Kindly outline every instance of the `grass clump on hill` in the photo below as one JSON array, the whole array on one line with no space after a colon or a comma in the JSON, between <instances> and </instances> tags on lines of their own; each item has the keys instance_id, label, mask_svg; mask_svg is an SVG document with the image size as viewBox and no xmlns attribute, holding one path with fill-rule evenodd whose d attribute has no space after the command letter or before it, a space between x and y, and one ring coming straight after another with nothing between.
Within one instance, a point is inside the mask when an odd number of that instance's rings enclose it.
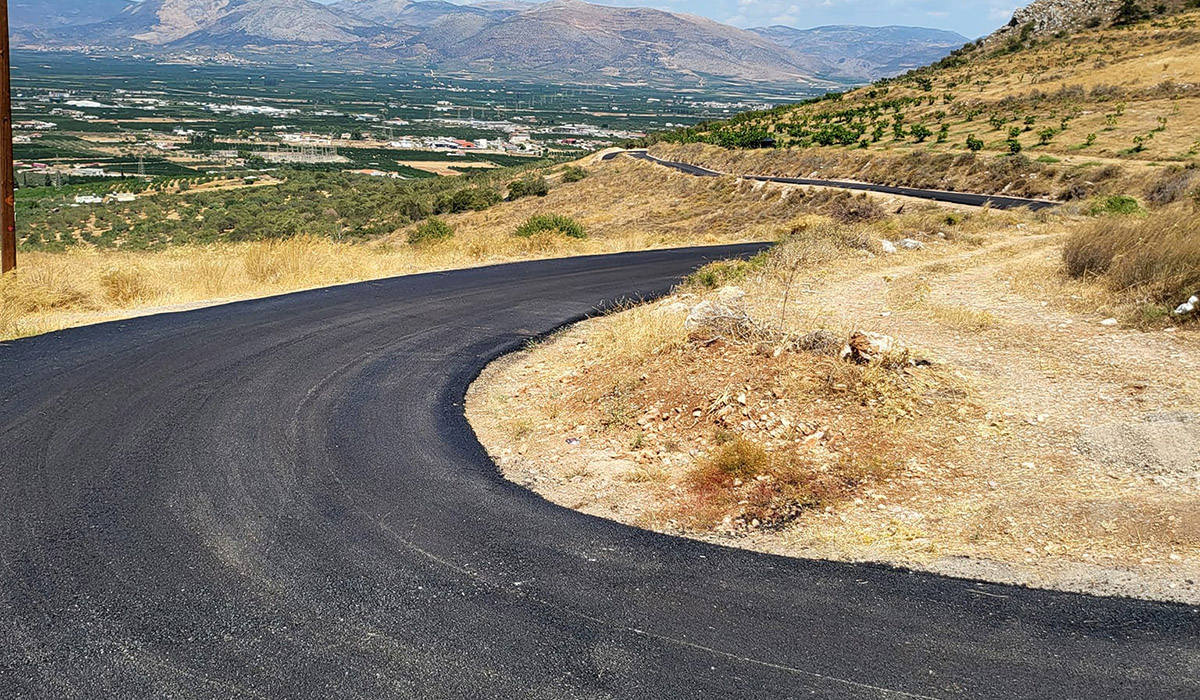
<instances>
[{"instance_id":1,"label":"grass clump on hill","mask_svg":"<svg viewBox=\"0 0 1200 700\"><path fill-rule=\"evenodd\" d=\"M587 237L586 231L582 224L568 216L556 214L539 214L530 217L519 226L514 233L518 237L528 238L540 233L561 234L570 238L583 239Z\"/></svg>"},{"instance_id":2,"label":"grass clump on hill","mask_svg":"<svg viewBox=\"0 0 1200 700\"><path fill-rule=\"evenodd\" d=\"M529 196L534 196L543 197L548 195L549 191L549 185L543 176L539 175L530 175L510 183L508 190L508 201L514 201Z\"/></svg>"},{"instance_id":3,"label":"grass clump on hill","mask_svg":"<svg viewBox=\"0 0 1200 700\"><path fill-rule=\"evenodd\" d=\"M573 183L581 181L588 176L588 172L584 168L577 166L569 166L563 171L562 178L563 183Z\"/></svg>"},{"instance_id":4,"label":"grass clump on hill","mask_svg":"<svg viewBox=\"0 0 1200 700\"><path fill-rule=\"evenodd\" d=\"M454 229L443 220L433 216L421 223L410 232L407 239L410 244L415 244L433 243L454 237Z\"/></svg>"},{"instance_id":5,"label":"grass clump on hill","mask_svg":"<svg viewBox=\"0 0 1200 700\"><path fill-rule=\"evenodd\" d=\"M1148 217L1108 217L1097 219L1080 228L1068 239L1062 254L1067 273L1072 277L1097 279L1110 289L1143 304L1175 305L1200 291L1200 240L1195 227L1195 213L1184 209L1173 209Z\"/></svg>"}]
</instances>

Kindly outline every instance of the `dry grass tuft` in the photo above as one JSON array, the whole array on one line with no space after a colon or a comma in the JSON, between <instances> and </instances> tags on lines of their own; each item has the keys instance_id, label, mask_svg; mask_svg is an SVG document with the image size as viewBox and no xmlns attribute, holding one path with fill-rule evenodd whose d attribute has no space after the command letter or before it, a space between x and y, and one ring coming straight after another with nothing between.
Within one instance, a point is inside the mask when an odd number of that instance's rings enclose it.
<instances>
[{"instance_id":1,"label":"dry grass tuft","mask_svg":"<svg viewBox=\"0 0 1200 700\"><path fill-rule=\"evenodd\" d=\"M123 307L138 303L151 301L158 296L160 292L159 288L152 277L137 267L119 268L114 267L102 273L99 278L100 285L104 292L105 298L118 306Z\"/></svg>"},{"instance_id":2,"label":"dry grass tuft","mask_svg":"<svg viewBox=\"0 0 1200 700\"><path fill-rule=\"evenodd\" d=\"M680 519L695 526L708 528L717 523L739 522L755 527L778 527L786 524L807 510L842 501L865 482L885 476L893 470L883 460L837 459L831 463L819 463L798 454L772 454L746 438L738 437L722 446L688 473L686 480L689 490L687 504L680 509Z\"/></svg>"},{"instance_id":3,"label":"dry grass tuft","mask_svg":"<svg viewBox=\"0 0 1200 700\"><path fill-rule=\"evenodd\" d=\"M959 305L934 305L929 308L930 315L942 324L953 329L970 332L981 332L992 329L999 324L999 320L990 312Z\"/></svg>"},{"instance_id":4,"label":"dry grass tuft","mask_svg":"<svg viewBox=\"0 0 1200 700\"><path fill-rule=\"evenodd\" d=\"M1076 278L1097 278L1107 287L1138 303L1171 305L1183 301L1200 290L1200 236L1196 234L1195 213L1182 207L1159 212L1145 217L1102 217L1082 226L1073 233L1064 246L1063 257L1067 274Z\"/></svg>"}]
</instances>

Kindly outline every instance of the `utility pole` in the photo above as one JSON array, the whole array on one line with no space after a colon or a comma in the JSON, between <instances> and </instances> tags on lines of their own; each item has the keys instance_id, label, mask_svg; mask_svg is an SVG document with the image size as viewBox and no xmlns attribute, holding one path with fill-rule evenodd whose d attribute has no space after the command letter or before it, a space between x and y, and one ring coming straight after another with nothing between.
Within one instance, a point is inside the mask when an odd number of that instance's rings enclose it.
<instances>
[{"instance_id":1,"label":"utility pole","mask_svg":"<svg viewBox=\"0 0 1200 700\"><path fill-rule=\"evenodd\" d=\"M6 273L16 268L16 252L14 175L10 67L10 46L8 8L8 0L0 0L0 272Z\"/></svg>"}]
</instances>

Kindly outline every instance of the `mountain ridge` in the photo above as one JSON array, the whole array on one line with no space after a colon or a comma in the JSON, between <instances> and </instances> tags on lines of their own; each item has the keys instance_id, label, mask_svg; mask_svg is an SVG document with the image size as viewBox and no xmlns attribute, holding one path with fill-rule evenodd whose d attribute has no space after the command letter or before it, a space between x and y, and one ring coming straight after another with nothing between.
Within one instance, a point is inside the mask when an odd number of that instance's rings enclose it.
<instances>
[{"instance_id":1,"label":"mountain ridge","mask_svg":"<svg viewBox=\"0 0 1200 700\"><path fill-rule=\"evenodd\" d=\"M597 5L575 0L553 0L541 3L483 2L480 6L452 4L441 0L343 0L329 5L306 0L21 0L14 28L17 46L152 50L209 50L230 53L334 49L369 60L417 62L424 67L599 82L611 79L692 83L714 78L827 87L877 78L881 71L898 70L962 43L881 41L869 37L892 28L842 27L862 40L857 42L826 41L809 47L795 37L819 37L819 30L745 30L695 15L648 8ZM879 58L841 50L850 43L882 47Z\"/></svg>"}]
</instances>

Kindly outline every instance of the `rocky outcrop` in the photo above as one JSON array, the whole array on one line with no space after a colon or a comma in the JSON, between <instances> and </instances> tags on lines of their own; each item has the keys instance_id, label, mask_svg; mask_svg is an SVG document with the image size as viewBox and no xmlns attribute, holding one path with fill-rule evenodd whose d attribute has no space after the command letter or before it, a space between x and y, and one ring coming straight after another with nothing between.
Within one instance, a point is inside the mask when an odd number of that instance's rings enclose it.
<instances>
[{"instance_id":1,"label":"rocky outcrop","mask_svg":"<svg viewBox=\"0 0 1200 700\"><path fill-rule=\"evenodd\" d=\"M1032 38L1080 29L1096 23L1108 24L1114 16L1121 0L1036 0L1030 4L1017 10L1008 24L996 31L985 40L985 45L993 48L1004 44L1015 38Z\"/></svg>"}]
</instances>

